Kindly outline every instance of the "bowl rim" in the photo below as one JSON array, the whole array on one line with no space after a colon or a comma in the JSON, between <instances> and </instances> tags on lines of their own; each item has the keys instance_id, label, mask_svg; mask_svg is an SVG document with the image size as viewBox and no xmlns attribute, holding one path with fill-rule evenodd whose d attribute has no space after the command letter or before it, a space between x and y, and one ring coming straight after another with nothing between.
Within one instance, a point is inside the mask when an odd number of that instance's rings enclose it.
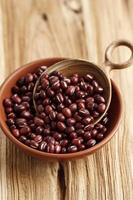
<instances>
[{"instance_id":1,"label":"bowl rim","mask_svg":"<svg viewBox=\"0 0 133 200\"><path fill-rule=\"evenodd\" d=\"M111 83L112 83L115 90L118 95L120 104L120 112L119 112L117 121L114 126L113 128L107 136L100 142L94 146L90 148L80 151L73 153L59 154L43 152L32 148L24 144L14 137L11 133L7 126L5 121L2 118L0 112L0 126L2 130L3 133L18 147L27 153L33 156L42 158L55 159L61 159L66 160L80 157L94 153L96 151L104 145L113 137L117 130L119 126L122 116L123 107L122 98L119 90L115 83L111 79ZM2 94L4 89L6 88L11 79L13 79L16 75L21 73L21 71L22 71L28 67L39 64L39 62L41 66L43 62L54 61L66 59L67 58L59 57L49 58L36 60L21 66L11 73L5 80L0 87L0 98ZM93 62L92 64L94 64Z\"/></svg>"}]
</instances>

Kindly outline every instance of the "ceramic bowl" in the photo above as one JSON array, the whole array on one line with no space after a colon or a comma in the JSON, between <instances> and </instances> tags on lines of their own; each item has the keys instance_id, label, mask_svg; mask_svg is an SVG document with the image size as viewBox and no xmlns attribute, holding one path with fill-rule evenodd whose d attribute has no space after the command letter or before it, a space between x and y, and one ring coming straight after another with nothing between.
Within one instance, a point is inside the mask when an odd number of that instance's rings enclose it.
<instances>
[{"instance_id":1,"label":"ceramic bowl","mask_svg":"<svg viewBox=\"0 0 133 200\"><path fill-rule=\"evenodd\" d=\"M51 160L57 159L60 160L65 160L81 158L84 156L89 155L95 152L107 143L113 136L116 132L119 126L122 114L122 99L119 90L116 85L113 81L111 81L112 85L112 98L110 107L108 112L110 120L108 125L108 129L106 135L106 137L100 142L94 146L85 150L74 153L60 154L56 154L43 152L33 149L32 148L25 145L15 138L10 131L6 123L6 117L3 105L3 101L6 97L10 97L11 93L11 89L13 85L14 86L16 82L21 76L25 75L29 72L33 72L39 67L44 65L49 66L53 64L62 60L64 59L62 58L47 58L49 59L44 59L35 61L27 64L19 68L8 77L1 86L0 91L0 125L3 131L3 132L12 142L14 144L19 148L23 150L26 153L34 157Z\"/></svg>"}]
</instances>

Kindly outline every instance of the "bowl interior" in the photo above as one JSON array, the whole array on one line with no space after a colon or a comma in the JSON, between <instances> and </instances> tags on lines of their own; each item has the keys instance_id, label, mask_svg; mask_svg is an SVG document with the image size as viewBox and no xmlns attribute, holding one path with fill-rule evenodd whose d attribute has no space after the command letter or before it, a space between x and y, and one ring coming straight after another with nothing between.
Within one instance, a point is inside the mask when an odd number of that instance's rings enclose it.
<instances>
[{"instance_id":1,"label":"bowl interior","mask_svg":"<svg viewBox=\"0 0 133 200\"><path fill-rule=\"evenodd\" d=\"M7 126L5 122L6 118L5 111L4 113L3 101L6 97L10 97L11 93L11 88L16 82L19 78L29 72L34 72L38 67L46 65L47 66L53 65L53 64L62 60L64 59L62 58L48 58L50 59L45 59L37 61L27 64L22 67L18 68L15 72L8 77L2 85L0 89L0 124L3 131L9 139L25 152L33 156L41 158L56 159L71 159L81 157L84 155L86 155L90 154L94 152L101 147L106 143L109 141L116 131L118 127L121 118L122 110L122 105L121 96L117 87L112 80L112 99L109 111L110 124L109 122L108 126L108 130L106 136L101 142L97 144L93 147L86 150L74 153L64 154L54 154L43 152L36 150L33 149L25 145L20 142L12 135Z\"/></svg>"}]
</instances>

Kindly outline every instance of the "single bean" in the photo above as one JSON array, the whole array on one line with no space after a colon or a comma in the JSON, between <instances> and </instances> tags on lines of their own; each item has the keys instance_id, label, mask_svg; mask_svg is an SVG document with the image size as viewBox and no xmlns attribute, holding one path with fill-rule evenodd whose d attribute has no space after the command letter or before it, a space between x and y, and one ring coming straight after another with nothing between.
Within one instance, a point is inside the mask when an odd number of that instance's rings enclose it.
<instances>
[{"instance_id":1,"label":"single bean","mask_svg":"<svg viewBox=\"0 0 133 200\"><path fill-rule=\"evenodd\" d=\"M62 81L59 83L61 84L61 88L65 90L65 88L66 90L68 86L67 83L68 82Z\"/></svg>"},{"instance_id":2,"label":"single bean","mask_svg":"<svg viewBox=\"0 0 133 200\"><path fill-rule=\"evenodd\" d=\"M15 120L17 126L20 128L21 128L27 125L27 122L25 118L16 118L16 122Z\"/></svg>"},{"instance_id":3,"label":"single bean","mask_svg":"<svg viewBox=\"0 0 133 200\"><path fill-rule=\"evenodd\" d=\"M17 93L18 95L20 91L18 86L16 85L14 86L13 86L11 90L13 94Z\"/></svg>"},{"instance_id":4,"label":"single bean","mask_svg":"<svg viewBox=\"0 0 133 200\"><path fill-rule=\"evenodd\" d=\"M77 122L82 120L82 118L78 113L77 111L73 116L74 118Z\"/></svg>"},{"instance_id":5,"label":"single bean","mask_svg":"<svg viewBox=\"0 0 133 200\"><path fill-rule=\"evenodd\" d=\"M77 84L79 80L78 77L73 75L71 78L71 83L75 85Z\"/></svg>"},{"instance_id":6,"label":"single bean","mask_svg":"<svg viewBox=\"0 0 133 200\"><path fill-rule=\"evenodd\" d=\"M63 103L64 102L64 98L62 94L60 93L59 92L56 96L56 101L59 103Z\"/></svg>"},{"instance_id":7,"label":"single bean","mask_svg":"<svg viewBox=\"0 0 133 200\"><path fill-rule=\"evenodd\" d=\"M85 145L84 144L80 144L78 147L79 152L80 151L83 151L85 149Z\"/></svg>"},{"instance_id":8,"label":"single bean","mask_svg":"<svg viewBox=\"0 0 133 200\"><path fill-rule=\"evenodd\" d=\"M49 81L51 85L55 83L56 81L60 81L59 80L58 76L50 76L49 79Z\"/></svg>"},{"instance_id":9,"label":"single bean","mask_svg":"<svg viewBox=\"0 0 133 200\"><path fill-rule=\"evenodd\" d=\"M83 108L79 110L79 114L84 117L87 116L91 115L90 114L88 110Z\"/></svg>"},{"instance_id":10,"label":"single bean","mask_svg":"<svg viewBox=\"0 0 133 200\"><path fill-rule=\"evenodd\" d=\"M95 111L93 111L92 114L93 118L98 118L99 116L99 112Z\"/></svg>"},{"instance_id":11,"label":"single bean","mask_svg":"<svg viewBox=\"0 0 133 200\"><path fill-rule=\"evenodd\" d=\"M77 138L77 133L75 132L71 132L70 135L71 140L72 139Z\"/></svg>"},{"instance_id":12,"label":"single bean","mask_svg":"<svg viewBox=\"0 0 133 200\"><path fill-rule=\"evenodd\" d=\"M63 147L66 147L68 143L68 140L66 139L64 139L60 141L60 145Z\"/></svg>"},{"instance_id":13,"label":"single bean","mask_svg":"<svg viewBox=\"0 0 133 200\"><path fill-rule=\"evenodd\" d=\"M43 141L39 144L39 148L41 151L45 151L46 150L47 144L45 141Z\"/></svg>"},{"instance_id":14,"label":"single bean","mask_svg":"<svg viewBox=\"0 0 133 200\"><path fill-rule=\"evenodd\" d=\"M61 103L61 104L57 106L58 113L59 111L60 113L65 106Z\"/></svg>"},{"instance_id":15,"label":"single bean","mask_svg":"<svg viewBox=\"0 0 133 200\"><path fill-rule=\"evenodd\" d=\"M94 89L92 85L88 85L87 88L88 95L93 95L94 91Z\"/></svg>"},{"instance_id":16,"label":"single bean","mask_svg":"<svg viewBox=\"0 0 133 200\"><path fill-rule=\"evenodd\" d=\"M83 102L79 102L81 103L78 103L78 109L85 109L85 104Z\"/></svg>"},{"instance_id":17,"label":"single bean","mask_svg":"<svg viewBox=\"0 0 133 200\"><path fill-rule=\"evenodd\" d=\"M61 146L58 144L56 144L55 147L55 153L60 153L61 151Z\"/></svg>"},{"instance_id":18,"label":"single bean","mask_svg":"<svg viewBox=\"0 0 133 200\"><path fill-rule=\"evenodd\" d=\"M26 109L24 105L21 104L17 105L19 104L14 104L14 110L16 113L20 113Z\"/></svg>"},{"instance_id":19,"label":"single bean","mask_svg":"<svg viewBox=\"0 0 133 200\"><path fill-rule=\"evenodd\" d=\"M47 124L49 124L51 120L50 120L49 116L47 116L44 118L44 122Z\"/></svg>"},{"instance_id":20,"label":"single bean","mask_svg":"<svg viewBox=\"0 0 133 200\"><path fill-rule=\"evenodd\" d=\"M10 126L14 125L15 122L13 118L9 118L11 119L7 119L7 121L6 121L8 126Z\"/></svg>"},{"instance_id":21,"label":"single bean","mask_svg":"<svg viewBox=\"0 0 133 200\"><path fill-rule=\"evenodd\" d=\"M47 144L46 151L49 153L54 153L55 149L55 146L54 145L50 143L51 144Z\"/></svg>"},{"instance_id":22,"label":"single bean","mask_svg":"<svg viewBox=\"0 0 133 200\"><path fill-rule=\"evenodd\" d=\"M55 93L51 88L48 88L46 92L47 92L48 97L52 97L56 94Z\"/></svg>"},{"instance_id":23,"label":"single bean","mask_svg":"<svg viewBox=\"0 0 133 200\"><path fill-rule=\"evenodd\" d=\"M34 140L34 139L36 136L36 134L35 133L31 133L30 138Z\"/></svg>"},{"instance_id":24,"label":"single bean","mask_svg":"<svg viewBox=\"0 0 133 200\"><path fill-rule=\"evenodd\" d=\"M30 107L30 106L29 102L25 102L27 101L20 103L26 108L24 109L29 109Z\"/></svg>"},{"instance_id":25,"label":"single bean","mask_svg":"<svg viewBox=\"0 0 133 200\"><path fill-rule=\"evenodd\" d=\"M31 141L28 139L25 141L25 144L28 146L30 146Z\"/></svg>"},{"instance_id":26,"label":"single bean","mask_svg":"<svg viewBox=\"0 0 133 200\"><path fill-rule=\"evenodd\" d=\"M32 117L31 113L29 111L23 110L25 111L21 112L20 116L24 118L29 119Z\"/></svg>"},{"instance_id":27,"label":"single bean","mask_svg":"<svg viewBox=\"0 0 133 200\"><path fill-rule=\"evenodd\" d=\"M10 98L6 98L3 103L5 107L11 107L12 106L12 102Z\"/></svg>"},{"instance_id":28,"label":"single bean","mask_svg":"<svg viewBox=\"0 0 133 200\"><path fill-rule=\"evenodd\" d=\"M43 99L43 101L46 97L46 92L43 90L41 90L39 94L39 97Z\"/></svg>"},{"instance_id":29,"label":"single bean","mask_svg":"<svg viewBox=\"0 0 133 200\"><path fill-rule=\"evenodd\" d=\"M105 126L109 120L109 118L107 116L103 118L102 122Z\"/></svg>"},{"instance_id":30,"label":"single bean","mask_svg":"<svg viewBox=\"0 0 133 200\"><path fill-rule=\"evenodd\" d=\"M36 133L38 134L42 134L44 130L44 128L40 126L39 125L36 129Z\"/></svg>"},{"instance_id":31,"label":"single bean","mask_svg":"<svg viewBox=\"0 0 133 200\"><path fill-rule=\"evenodd\" d=\"M49 114L50 121L51 120L55 120L56 118L56 112L55 111L51 111Z\"/></svg>"},{"instance_id":32,"label":"single bean","mask_svg":"<svg viewBox=\"0 0 133 200\"><path fill-rule=\"evenodd\" d=\"M92 84L95 88L98 88L99 85L97 81L95 79L94 81L93 79Z\"/></svg>"},{"instance_id":33,"label":"single bean","mask_svg":"<svg viewBox=\"0 0 133 200\"><path fill-rule=\"evenodd\" d=\"M58 80L52 84L51 89L55 91L59 89L60 87L60 81Z\"/></svg>"},{"instance_id":34,"label":"single bean","mask_svg":"<svg viewBox=\"0 0 133 200\"><path fill-rule=\"evenodd\" d=\"M29 83L27 90L28 88L28 91L33 91L34 87L35 86L33 82Z\"/></svg>"},{"instance_id":35,"label":"single bean","mask_svg":"<svg viewBox=\"0 0 133 200\"><path fill-rule=\"evenodd\" d=\"M19 130L18 129L14 129L13 128L12 133L16 138L19 138L20 134Z\"/></svg>"},{"instance_id":36,"label":"single bean","mask_svg":"<svg viewBox=\"0 0 133 200\"><path fill-rule=\"evenodd\" d=\"M70 126L74 125L76 122L77 121L73 118L68 118L66 121L67 125Z\"/></svg>"},{"instance_id":37,"label":"single bean","mask_svg":"<svg viewBox=\"0 0 133 200\"><path fill-rule=\"evenodd\" d=\"M84 124L83 124L79 122L78 121L75 125L76 130L77 129L81 129L84 128Z\"/></svg>"},{"instance_id":38,"label":"single bean","mask_svg":"<svg viewBox=\"0 0 133 200\"><path fill-rule=\"evenodd\" d=\"M28 90L26 86L24 85L19 89L21 94L25 94L27 91Z\"/></svg>"},{"instance_id":39,"label":"single bean","mask_svg":"<svg viewBox=\"0 0 133 200\"><path fill-rule=\"evenodd\" d=\"M69 146L67 150L68 150L69 153L72 153L77 152L78 148L76 147L78 146L73 145Z\"/></svg>"},{"instance_id":40,"label":"single bean","mask_svg":"<svg viewBox=\"0 0 133 200\"><path fill-rule=\"evenodd\" d=\"M10 113L6 116L9 118L15 119L14 118L16 117L15 113L11 112L13 113Z\"/></svg>"},{"instance_id":41,"label":"single bean","mask_svg":"<svg viewBox=\"0 0 133 200\"><path fill-rule=\"evenodd\" d=\"M81 145L81 140L78 138L76 138L72 140L72 144L77 146Z\"/></svg>"},{"instance_id":42,"label":"single bean","mask_svg":"<svg viewBox=\"0 0 133 200\"><path fill-rule=\"evenodd\" d=\"M30 147L35 148L33 149L37 149L39 146L39 145L36 141L32 140L30 142Z\"/></svg>"},{"instance_id":43,"label":"single bean","mask_svg":"<svg viewBox=\"0 0 133 200\"><path fill-rule=\"evenodd\" d=\"M103 88L99 86L100 87L95 88L95 91L100 94L103 93L104 89Z\"/></svg>"},{"instance_id":44,"label":"single bean","mask_svg":"<svg viewBox=\"0 0 133 200\"><path fill-rule=\"evenodd\" d=\"M61 113L57 113L57 119L62 122L66 121L65 120L65 116Z\"/></svg>"},{"instance_id":45,"label":"single bean","mask_svg":"<svg viewBox=\"0 0 133 200\"><path fill-rule=\"evenodd\" d=\"M93 137L94 139L97 135L98 131L97 129L93 129L91 132L92 139Z\"/></svg>"},{"instance_id":46,"label":"single bean","mask_svg":"<svg viewBox=\"0 0 133 200\"><path fill-rule=\"evenodd\" d=\"M88 89L87 85L88 86L84 81L81 81L80 84L80 89L86 91L87 91L87 87Z\"/></svg>"},{"instance_id":47,"label":"single bean","mask_svg":"<svg viewBox=\"0 0 133 200\"><path fill-rule=\"evenodd\" d=\"M82 91L77 91L76 94L77 97L80 98L84 98L85 97L85 93Z\"/></svg>"},{"instance_id":48,"label":"single bean","mask_svg":"<svg viewBox=\"0 0 133 200\"><path fill-rule=\"evenodd\" d=\"M69 109L72 111L70 112L74 112L73 113L77 111L77 104L76 103L72 103L69 107Z\"/></svg>"},{"instance_id":49,"label":"single bean","mask_svg":"<svg viewBox=\"0 0 133 200\"><path fill-rule=\"evenodd\" d=\"M64 147L61 149L61 153L65 154L67 151L66 147Z\"/></svg>"},{"instance_id":50,"label":"single bean","mask_svg":"<svg viewBox=\"0 0 133 200\"><path fill-rule=\"evenodd\" d=\"M22 135L21 137L20 135L19 141L23 143L25 143L27 139L26 137Z\"/></svg>"},{"instance_id":51,"label":"single bean","mask_svg":"<svg viewBox=\"0 0 133 200\"><path fill-rule=\"evenodd\" d=\"M96 144L96 140L95 139L91 139L87 141L87 147L91 147L95 145Z\"/></svg>"},{"instance_id":52,"label":"single bean","mask_svg":"<svg viewBox=\"0 0 133 200\"><path fill-rule=\"evenodd\" d=\"M32 82L33 80L33 75L30 73L28 73L25 78L25 82L28 83Z\"/></svg>"},{"instance_id":53,"label":"single bean","mask_svg":"<svg viewBox=\"0 0 133 200\"><path fill-rule=\"evenodd\" d=\"M97 140L99 141L103 139L104 137L105 136L101 133L98 133L96 137Z\"/></svg>"},{"instance_id":54,"label":"single bean","mask_svg":"<svg viewBox=\"0 0 133 200\"><path fill-rule=\"evenodd\" d=\"M76 133L79 135L77 136L80 136L84 135L84 130L83 129L79 129L77 131L76 129Z\"/></svg>"},{"instance_id":55,"label":"single bean","mask_svg":"<svg viewBox=\"0 0 133 200\"><path fill-rule=\"evenodd\" d=\"M31 100L29 96L22 96L22 101L26 102L30 102L30 100ZM36 93L36 95L37 95L37 94Z\"/></svg>"},{"instance_id":56,"label":"single bean","mask_svg":"<svg viewBox=\"0 0 133 200\"><path fill-rule=\"evenodd\" d=\"M54 138L56 138L54 139L58 141L62 139L62 134L61 134L57 132L56 131L53 135Z\"/></svg>"},{"instance_id":57,"label":"single bean","mask_svg":"<svg viewBox=\"0 0 133 200\"><path fill-rule=\"evenodd\" d=\"M87 131L84 133L84 139L87 140L91 139L91 132Z\"/></svg>"},{"instance_id":58,"label":"single bean","mask_svg":"<svg viewBox=\"0 0 133 200\"><path fill-rule=\"evenodd\" d=\"M46 114L50 114L51 111L53 111L52 107L49 105L48 104L45 108L45 110Z\"/></svg>"},{"instance_id":59,"label":"single bean","mask_svg":"<svg viewBox=\"0 0 133 200\"><path fill-rule=\"evenodd\" d=\"M14 94L11 98L14 103L20 104L22 100L21 99L18 95L19 94Z\"/></svg>"},{"instance_id":60,"label":"single bean","mask_svg":"<svg viewBox=\"0 0 133 200\"><path fill-rule=\"evenodd\" d=\"M43 133L45 136L50 135L50 129L49 128L45 128L43 131Z\"/></svg>"},{"instance_id":61,"label":"single bean","mask_svg":"<svg viewBox=\"0 0 133 200\"><path fill-rule=\"evenodd\" d=\"M34 139L34 141L38 143L42 142L42 135L37 135Z\"/></svg>"},{"instance_id":62,"label":"single bean","mask_svg":"<svg viewBox=\"0 0 133 200\"><path fill-rule=\"evenodd\" d=\"M44 121L40 118L38 117L34 117L34 121L35 125L39 126L43 126L44 125Z\"/></svg>"},{"instance_id":63,"label":"single bean","mask_svg":"<svg viewBox=\"0 0 133 200\"><path fill-rule=\"evenodd\" d=\"M57 121L57 127L59 131L63 131L67 128L66 127L65 123L59 121L58 123Z\"/></svg>"},{"instance_id":64,"label":"single bean","mask_svg":"<svg viewBox=\"0 0 133 200\"><path fill-rule=\"evenodd\" d=\"M25 84L25 77L24 76L20 78L17 82L17 84L19 87Z\"/></svg>"},{"instance_id":65,"label":"single bean","mask_svg":"<svg viewBox=\"0 0 133 200\"><path fill-rule=\"evenodd\" d=\"M66 127L65 132L69 134L70 134L70 133L75 131L75 127L73 126L69 126L71 127Z\"/></svg>"},{"instance_id":66,"label":"single bean","mask_svg":"<svg viewBox=\"0 0 133 200\"><path fill-rule=\"evenodd\" d=\"M46 143L49 144L55 144L55 139L51 136L46 136L44 139L44 141L48 142Z\"/></svg>"},{"instance_id":67,"label":"single bean","mask_svg":"<svg viewBox=\"0 0 133 200\"><path fill-rule=\"evenodd\" d=\"M91 119L90 117L85 117L82 122L82 123L86 125L90 124L92 120Z\"/></svg>"},{"instance_id":68,"label":"single bean","mask_svg":"<svg viewBox=\"0 0 133 200\"><path fill-rule=\"evenodd\" d=\"M68 118L70 118L72 114L70 109L66 107L67 108L63 108L62 113Z\"/></svg>"},{"instance_id":69,"label":"single bean","mask_svg":"<svg viewBox=\"0 0 133 200\"><path fill-rule=\"evenodd\" d=\"M51 102L52 101L48 98L46 98L45 100L44 98L43 105L45 106L50 104Z\"/></svg>"},{"instance_id":70,"label":"single bean","mask_svg":"<svg viewBox=\"0 0 133 200\"><path fill-rule=\"evenodd\" d=\"M25 126L21 128L20 131L21 136L22 135L26 135L31 132L31 130L29 126Z\"/></svg>"},{"instance_id":71,"label":"single bean","mask_svg":"<svg viewBox=\"0 0 133 200\"><path fill-rule=\"evenodd\" d=\"M68 96L72 96L73 95L75 91L75 87L73 86L68 86L67 91L66 89L66 93Z\"/></svg>"},{"instance_id":72,"label":"single bean","mask_svg":"<svg viewBox=\"0 0 133 200\"><path fill-rule=\"evenodd\" d=\"M41 79L42 84L41 85L44 90L49 86L49 81L45 78L44 77L42 81Z\"/></svg>"},{"instance_id":73,"label":"single bean","mask_svg":"<svg viewBox=\"0 0 133 200\"><path fill-rule=\"evenodd\" d=\"M89 124L84 127L84 131L89 131L93 129L94 127L94 125L93 124Z\"/></svg>"},{"instance_id":74,"label":"single bean","mask_svg":"<svg viewBox=\"0 0 133 200\"><path fill-rule=\"evenodd\" d=\"M84 77L85 80L89 82L91 82L93 79L93 75L89 74L86 74Z\"/></svg>"}]
</instances>

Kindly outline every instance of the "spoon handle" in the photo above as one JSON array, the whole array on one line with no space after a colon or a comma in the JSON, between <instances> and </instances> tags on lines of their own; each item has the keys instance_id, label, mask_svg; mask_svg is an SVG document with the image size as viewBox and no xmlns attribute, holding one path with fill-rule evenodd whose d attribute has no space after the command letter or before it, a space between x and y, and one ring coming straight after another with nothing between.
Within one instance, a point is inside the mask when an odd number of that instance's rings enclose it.
<instances>
[{"instance_id":1,"label":"spoon handle","mask_svg":"<svg viewBox=\"0 0 133 200\"><path fill-rule=\"evenodd\" d=\"M106 48L105 55L105 60L104 65L109 66L109 71L113 70L114 69L121 69L129 67L132 63L133 65L133 46L129 41L123 40L116 40L118 41L114 41ZM115 49L116 48L121 46L124 46L128 48L131 52L131 55L127 61L119 63L116 63L112 61L112 54Z\"/></svg>"}]
</instances>

